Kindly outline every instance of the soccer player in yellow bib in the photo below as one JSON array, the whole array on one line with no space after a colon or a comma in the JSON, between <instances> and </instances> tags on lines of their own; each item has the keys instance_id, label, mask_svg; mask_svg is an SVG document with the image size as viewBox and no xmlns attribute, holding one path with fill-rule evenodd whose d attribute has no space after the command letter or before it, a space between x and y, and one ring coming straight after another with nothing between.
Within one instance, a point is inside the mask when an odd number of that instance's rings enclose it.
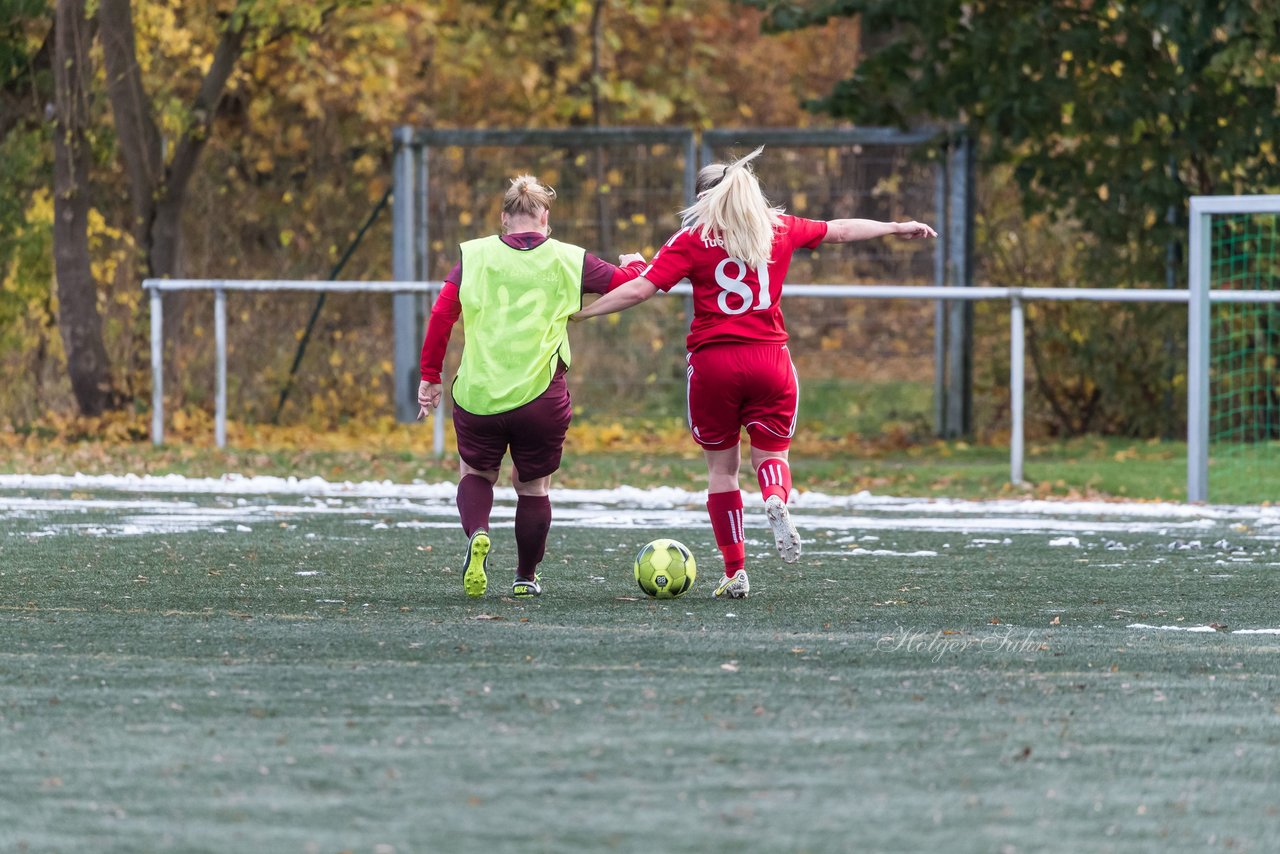
<instances>
[{"instance_id":1,"label":"soccer player in yellow bib","mask_svg":"<svg viewBox=\"0 0 1280 854\"><path fill-rule=\"evenodd\" d=\"M453 325L461 315L466 335L460 367L452 386L454 424L461 463L457 502L462 527L469 538L462 586L469 596L483 596L488 586L487 558L491 547L490 522L494 488L504 456L511 451L511 482L518 496L514 527L518 562L510 594L519 598L538 596L542 591L537 568L543 557L552 515L549 492L551 476L559 467L572 408L565 375L571 363L567 319L582 306L582 293L603 294L638 275L644 264L639 254L621 256L619 268L586 252L583 248L549 238L549 212L556 193L528 174L514 178L502 201L502 233L461 243L461 260L449 274L431 312L421 358L420 419L439 406L442 397L441 368Z\"/></svg>"}]
</instances>

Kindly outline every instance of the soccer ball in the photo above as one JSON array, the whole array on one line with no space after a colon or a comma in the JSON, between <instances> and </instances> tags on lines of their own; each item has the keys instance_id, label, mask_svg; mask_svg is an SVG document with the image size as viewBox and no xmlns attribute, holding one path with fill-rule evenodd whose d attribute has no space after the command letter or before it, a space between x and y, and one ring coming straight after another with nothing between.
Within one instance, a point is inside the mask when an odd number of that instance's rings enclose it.
<instances>
[{"instance_id":1,"label":"soccer ball","mask_svg":"<svg viewBox=\"0 0 1280 854\"><path fill-rule=\"evenodd\" d=\"M666 538L654 540L642 547L637 556L634 566L634 575L640 589L649 596L660 599L671 599L681 596L691 588L696 578L696 561L690 550L680 542Z\"/></svg>"}]
</instances>

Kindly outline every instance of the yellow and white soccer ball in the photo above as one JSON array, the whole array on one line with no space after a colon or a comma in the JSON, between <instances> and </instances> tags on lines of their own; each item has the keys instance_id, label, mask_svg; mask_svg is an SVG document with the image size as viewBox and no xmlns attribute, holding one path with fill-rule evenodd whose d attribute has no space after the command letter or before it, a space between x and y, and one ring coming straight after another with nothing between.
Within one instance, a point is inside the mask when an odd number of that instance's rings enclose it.
<instances>
[{"instance_id":1,"label":"yellow and white soccer ball","mask_svg":"<svg viewBox=\"0 0 1280 854\"><path fill-rule=\"evenodd\" d=\"M648 596L660 599L671 599L681 596L692 587L696 578L696 561L691 551L683 544L673 539L661 538L646 544L638 553L634 567L634 573L637 584Z\"/></svg>"}]
</instances>

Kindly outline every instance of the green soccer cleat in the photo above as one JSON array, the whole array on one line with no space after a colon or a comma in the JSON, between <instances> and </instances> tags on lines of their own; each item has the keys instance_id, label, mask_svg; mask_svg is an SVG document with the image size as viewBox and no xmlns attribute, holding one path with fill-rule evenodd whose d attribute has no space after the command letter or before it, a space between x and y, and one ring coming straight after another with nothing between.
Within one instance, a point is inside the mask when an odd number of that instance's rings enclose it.
<instances>
[{"instance_id":1,"label":"green soccer cleat","mask_svg":"<svg viewBox=\"0 0 1280 854\"><path fill-rule=\"evenodd\" d=\"M471 597L478 597L483 596L487 588L487 575L486 571L487 559L491 544L491 540L486 530L481 529L475 531L469 540L467 557L463 577L464 588L467 595Z\"/></svg>"},{"instance_id":2,"label":"green soccer cleat","mask_svg":"<svg viewBox=\"0 0 1280 854\"><path fill-rule=\"evenodd\" d=\"M713 596L717 598L744 599L748 597L750 586L746 570L739 570L733 577L725 576L713 592Z\"/></svg>"}]
</instances>

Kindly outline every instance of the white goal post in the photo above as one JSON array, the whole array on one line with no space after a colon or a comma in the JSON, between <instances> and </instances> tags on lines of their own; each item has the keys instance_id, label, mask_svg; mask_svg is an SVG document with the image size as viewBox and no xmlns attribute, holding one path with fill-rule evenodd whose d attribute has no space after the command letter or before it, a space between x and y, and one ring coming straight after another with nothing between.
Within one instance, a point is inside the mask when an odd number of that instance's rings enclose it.
<instances>
[{"instance_id":1,"label":"white goal post","mask_svg":"<svg viewBox=\"0 0 1280 854\"><path fill-rule=\"evenodd\" d=\"M1211 377L1211 305L1215 303L1280 303L1280 279L1274 282L1274 290L1213 290L1214 254L1212 218L1218 216L1261 214L1280 214L1280 195L1238 195L1234 196L1195 196L1190 199L1188 270L1189 299L1188 316L1188 356L1187 501L1205 501L1209 500L1209 462L1212 439L1210 425L1212 398Z\"/></svg>"}]
</instances>

